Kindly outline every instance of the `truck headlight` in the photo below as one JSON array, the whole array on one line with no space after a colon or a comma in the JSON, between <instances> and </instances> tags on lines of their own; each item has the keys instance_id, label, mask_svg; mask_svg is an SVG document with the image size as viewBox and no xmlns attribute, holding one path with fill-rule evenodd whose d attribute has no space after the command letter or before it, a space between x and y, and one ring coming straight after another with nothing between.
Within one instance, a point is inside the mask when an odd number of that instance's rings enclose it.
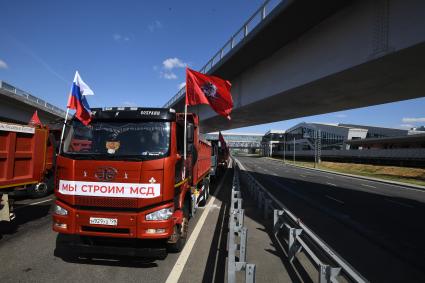
<instances>
[{"instance_id":1,"label":"truck headlight","mask_svg":"<svg viewBox=\"0 0 425 283\"><path fill-rule=\"evenodd\" d=\"M173 212L173 208L171 206L170 208L166 208L150 213L145 216L146 220L150 221L163 220L167 220L172 216Z\"/></svg>"},{"instance_id":2,"label":"truck headlight","mask_svg":"<svg viewBox=\"0 0 425 283\"><path fill-rule=\"evenodd\" d=\"M63 216L68 215L68 211L62 207L56 204L54 206L54 214L61 215Z\"/></svg>"}]
</instances>

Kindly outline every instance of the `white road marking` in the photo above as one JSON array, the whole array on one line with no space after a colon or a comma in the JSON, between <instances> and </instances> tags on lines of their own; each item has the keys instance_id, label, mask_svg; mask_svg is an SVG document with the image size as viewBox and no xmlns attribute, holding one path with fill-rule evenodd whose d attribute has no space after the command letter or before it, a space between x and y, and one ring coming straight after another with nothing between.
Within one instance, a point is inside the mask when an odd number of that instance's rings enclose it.
<instances>
[{"instance_id":1,"label":"white road marking","mask_svg":"<svg viewBox=\"0 0 425 283\"><path fill-rule=\"evenodd\" d=\"M337 185L333 183L327 182L326 183L326 184L332 186L337 187Z\"/></svg>"},{"instance_id":2,"label":"white road marking","mask_svg":"<svg viewBox=\"0 0 425 283\"><path fill-rule=\"evenodd\" d=\"M301 174L300 175L301 177L306 178L308 176Z\"/></svg>"},{"instance_id":3,"label":"white road marking","mask_svg":"<svg viewBox=\"0 0 425 283\"><path fill-rule=\"evenodd\" d=\"M389 199L385 199L386 201L397 204L404 207L410 208L414 208L414 206L400 202L393 200Z\"/></svg>"},{"instance_id":4,"label":"white road marking","mask_svg":"<svg viewBox=\"0 0 425 283\"><path fill-rule=\"evenodd\" d=\"M272 173L272 175L277 176L279 175L276 173Z\"/></svg>"},{"instance_id":5,"label":"white road marking","mask_svg":"<svg viewBox=\"0 0 425 283\"><path fill-rule=\"evenodd\" d=\"M324 175L324 177L330 179L334 179L334 178L330 176Z\"/></svg>"},{"instance_id":6,"label":"white road marking","mask_svg":"<svg viewBox=\"0 0 425 283\"><path fill-rule=\"evenodd\" d=\"M335 201L339 203L344 204L344 202L335 198L332 197L328 195L325 195L327 198Z\"/></svg>"},{"instance_id":7,"label":"white road marking","mask_svg":"<svg viewBox=\"0 0 425 283\"><path fill-rule=\"evenodd\" d=\"M166 283L177 283L181 275L194 246L197 239L214 202L215 202L217 196L221 189L228 172L227 170L217 189L211 197L211 199L207 205L189 238L179 256L177 260L166 281Z\"/></svg>"},{"instance_id":8,"label":"white road marking","mask_svg":"<svg viewBox=\"0 0 425 283\"><path fill-rule=\"evenodd\" d=\"M53 200L53 198L49 198L51 199L47 199L45 200L32 203L17 207L14 209L17 210L25 207L32 206L48 202Z\"/></svg>"},{"instance_id":9,"label":"white road marking","mask_svg":"<svg viewBox=\"0 0 425 283\"><path fill-rule=\"evenodd\" d=\"M359 185L372 188L376 188L376 187L371 185L365 184L361 184Z\"/></svg>"},{"instance_id":10,"label":"white road marking","mask_svg":"<svg viewBox=\"0 0 425 283\"><path fill-rule=\"evenodd\" d=\"M216 271L217 269L219 257L220 249L219 244L220 246L222 235L224 233L220 233L219 238L217 244L216 258L215 259L214 271ZM223 231L224 225L224 224L226 217L223 217L221 225L220 224L221 230L219 231ZM215 282L215 280L216 272L214 272L213 277L211 281L211 282ZM224 204L224 211L226 211L226 204Z\"/></svg>"}]
</instances>

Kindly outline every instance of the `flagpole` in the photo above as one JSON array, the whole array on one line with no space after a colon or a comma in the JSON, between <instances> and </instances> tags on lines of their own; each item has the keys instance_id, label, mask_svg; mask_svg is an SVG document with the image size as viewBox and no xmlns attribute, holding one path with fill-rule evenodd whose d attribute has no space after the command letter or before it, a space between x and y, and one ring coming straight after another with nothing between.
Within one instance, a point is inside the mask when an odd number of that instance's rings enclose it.
<instances>
[{"instance_id":1,"label":"flagpole","mask_svg":"<svg viewBox=\"0 0 425 283\"><path fill-rule=\"evenodd\" d=\"M69 113L69 107L67 107L66 113L63 125L61 136L59 148L59 150L58 154L62 153L61 152L63 139L64 138L64 134L67 120Z\"/></svg>"}]
</instances>

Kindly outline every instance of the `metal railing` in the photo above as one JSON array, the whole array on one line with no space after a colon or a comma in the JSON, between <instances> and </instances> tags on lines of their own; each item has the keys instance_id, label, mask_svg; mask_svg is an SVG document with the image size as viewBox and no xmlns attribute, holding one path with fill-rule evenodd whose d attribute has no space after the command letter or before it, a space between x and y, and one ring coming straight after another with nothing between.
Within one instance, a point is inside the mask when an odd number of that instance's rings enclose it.
<instances>
[{"instance_id":1,"label":"metal railing","mask_svg":"<svg viewBox=\"0 0 425 283\"><path fill-rule=\"evenodd\" d=\"M291 264L297 254L303 251L318 270L318 282L340 282L340 279L344 279L350 282L368 282L361 274L352 267L340 256L334 251L297 217L263 187L248 171L244 170L243 177L249 193L256 203L258 208L262 211L264 219L269 219L273 214L273 233L275 238L283 251L286 251L286 254ZM238 160L234 160L238 164L239 168L243 168Z\"/></svg>"},{"instance_id":2,"label":"metal railing","mask_svg":"<svg viewBox=\"0 0 425 283\"><path fill-rule=\"evenodd\" d=\"M244 209L242 209L242 202L239 179L239 169L234 165L234 172L232 189L231 194L231 202L229 216L228 250L228 260L227 267L228 283L234 283L236 280L236 272L245 270L245 282L254 283L255 281L255 273L256 265L247 263L246 260L247 234L247 229L244 225Z\"/></svg>"},{"instance_id":3,"label":"metal railing","mask_svg":"<svg viewBox=\"0 0 425 283\"><path fill-rule=\"evenodd\" d=\"M264 21L269 14L282 2L286 1L288 0L266 0L256 11L243 25L240 29L238 29L216 54L198 71L202 73L207 73L218 63L232 50L240 44L260 23ZM164 106L166 108L170 107L176 101L185 94L185 87L181 88L177 94L172 97Z\"/></svg>"},{"instance_id":4,"label":"metal railing","mask_svg":"<svg viewBox=\"0 0 425 283\"><path fill-rule=\"evenodd\" d=\"M0 81L0 89L7 91L9 94L17 96L24 99L25 100L31 104L35 104L38 106L45 107L43 108L47 109L57 115L63 117L65 116L65 111L49 103L44 100L32 95L29 93L18 88L17 88L10 84L3 81Z\"/></svg>"}]
</instances>

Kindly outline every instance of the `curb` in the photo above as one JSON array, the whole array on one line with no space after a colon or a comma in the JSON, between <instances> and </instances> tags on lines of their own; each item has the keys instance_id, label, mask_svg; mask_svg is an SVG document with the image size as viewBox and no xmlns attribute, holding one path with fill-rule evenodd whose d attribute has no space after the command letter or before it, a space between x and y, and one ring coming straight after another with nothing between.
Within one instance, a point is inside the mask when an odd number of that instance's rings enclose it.
<instances>
[{"instance_id":1,"label":"curb","mask_svg":"<svg viewBox=\"0 0 425 283\"><path fill-rule=\"evenodd\" d=\"M323 172L325 173L337 175L348 177L365 180L370 181L378 182L386 184L400 186L418 190L425 191L425 186L416 185L412 184L394 181L385 180L376 178L362 176L332 171L321 169L307 167L305 166L297 165L289 163L284 163L286 165L301 168L308 170ZM267 159L283 163L283 161L284 160L274 159L275 158L266 157Z\"/></svg>"}]
</instances>

